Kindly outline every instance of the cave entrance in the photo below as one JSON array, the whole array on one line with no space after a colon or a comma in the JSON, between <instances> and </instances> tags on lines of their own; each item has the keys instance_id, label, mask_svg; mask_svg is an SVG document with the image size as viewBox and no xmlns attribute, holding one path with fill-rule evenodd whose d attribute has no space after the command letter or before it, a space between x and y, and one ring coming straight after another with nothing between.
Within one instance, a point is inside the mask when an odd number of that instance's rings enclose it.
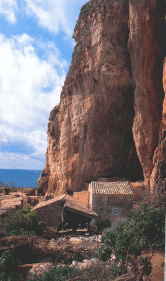
<instances>
[{"instance_id":1,"label":"cave entrance","mask_svg":"<svg viewBox=\"0 0 166 281\"><path fill-rule=\"evenodd\" d=\"M126 176L131 182L135 182L141 180L139 181L144 181L144 178L142 166L140 162L137 154L136 149L134 142L134 139L133 142L133 150L129 164L126 174Z\"/></svg>"}]
</instances>

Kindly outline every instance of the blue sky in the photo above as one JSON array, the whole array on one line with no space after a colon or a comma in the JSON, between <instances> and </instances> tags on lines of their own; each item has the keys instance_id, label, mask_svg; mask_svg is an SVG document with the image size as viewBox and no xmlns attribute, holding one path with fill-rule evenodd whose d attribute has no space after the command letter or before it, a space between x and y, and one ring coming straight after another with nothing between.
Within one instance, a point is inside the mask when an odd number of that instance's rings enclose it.
<instances>
[{"instance_id":1,"label":"blue sky","mask_svg":"<svg viewBox=\"0 0 166 281\"><path fill-rule=\"evenodd\" d=\"M74 0L70 1L64 0L0 0L0 169L35 169L42 170L45 165L45 155L47 147L47 125L50 112L55 105L59 103L61 90L69 67L75 42L72 38L74 27L80 11L81 6L85 4L88 0Z\"/></svg>"}]
</instances>

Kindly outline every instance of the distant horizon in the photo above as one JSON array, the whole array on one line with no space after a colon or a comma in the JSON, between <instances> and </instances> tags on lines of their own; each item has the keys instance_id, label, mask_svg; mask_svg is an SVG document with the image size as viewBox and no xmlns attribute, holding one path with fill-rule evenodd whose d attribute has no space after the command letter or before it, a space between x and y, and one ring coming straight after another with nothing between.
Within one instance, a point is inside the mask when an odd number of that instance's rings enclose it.
<instances>
[{"instance_id":1,"label":"distant horizon","mask_svg":"<svg viewBox=\"0 0 166 281\"><path fill-rule=\"evenodd\" d=\"M34 170L16 169L0 169L0 182L3 183L3 186L14 187L38 187L38 185L37 181L39 178L41 174L42 170Z\"/></svg>"}]
</instances>

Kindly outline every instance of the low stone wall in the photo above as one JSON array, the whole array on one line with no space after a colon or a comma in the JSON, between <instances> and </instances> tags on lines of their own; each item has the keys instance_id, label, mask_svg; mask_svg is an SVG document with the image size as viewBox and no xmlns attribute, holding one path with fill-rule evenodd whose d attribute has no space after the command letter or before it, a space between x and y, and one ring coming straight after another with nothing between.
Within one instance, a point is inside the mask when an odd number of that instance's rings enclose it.
<instances>
[{"instance_id":1,"label":"low stone wall","mask_svg":"<svg viewBox=\"0 0 166 281\"><path fill-rule=\"evenodd\" d=\"M45 206L44 206L40 208L35 210L38 214L39 216L39 220L44 222L47 226L53 226L57 225L62 221L63 207L62 205L61 207L61 202L55 202L49 205Z\"/></svg>"}]
</instances>

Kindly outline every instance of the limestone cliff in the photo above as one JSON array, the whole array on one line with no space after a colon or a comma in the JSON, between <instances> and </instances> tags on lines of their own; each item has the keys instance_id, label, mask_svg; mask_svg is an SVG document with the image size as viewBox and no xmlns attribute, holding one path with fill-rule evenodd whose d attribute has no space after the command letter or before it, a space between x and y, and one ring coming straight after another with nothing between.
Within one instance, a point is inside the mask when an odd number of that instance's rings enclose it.
<instances>
[{"instance_id":1,"label":"limestone cliff","mask_svg":"<svg viewBox=\"0 0 166 281\"><path fill-rule=\"evenodd\" d=\"M162 84L162 66L164 55L164 10L165 0L91 0L82 7L74 33L76 43L71 66L62 90L60 104L53 109L50 115L48 126L48 147L46 157L46 165L39 180L39 187L49 193L53 192L57 194L72 190L82 190L83 184L101 177L124 177L133 181L145 179L145 183L149 188L150 176L156 162L153 158L155 150L158 144L161 127L162 105L164 94Z\"/></svg>"},{"instance_id":2,"label":"limestone cliff","mask_svg":"<svg viewBox=\"0 0 166 281\"><path fill-rule=\"evenodd\" d=\"M164 41L166 34L164 34L165 22L165 1L161 0L129 0L129 27L130 31L129 42L129 46L132 68L133 77L136 84L134 95L134 103L135 115L133 125L133 135L138 156L143 169L145 183L149 188L150 181L150 177L153 167L153 155L158 143L160 126L162 111L162 104L164 95L162 79L163 71L163 62L165 49L164 46Z\"/></svg>"},{"instance_id":3,"label":"limestone cliff","mask_svg":"<svg viewBox=\"0 0 166 281\"><path fill-rule=\"evenodd\" d=\"M163 104L163 109L161 122L160 126L159 143L155 151L153 159L153 170L150 179L151 182L150 183L151 189L152 187L157 185L158 188L161 188L161 192L163 192L165 188L166 191L166 58L165 58L163 70L163 83L165 94L165 96Z\"/></svg>"}]
</instances>

